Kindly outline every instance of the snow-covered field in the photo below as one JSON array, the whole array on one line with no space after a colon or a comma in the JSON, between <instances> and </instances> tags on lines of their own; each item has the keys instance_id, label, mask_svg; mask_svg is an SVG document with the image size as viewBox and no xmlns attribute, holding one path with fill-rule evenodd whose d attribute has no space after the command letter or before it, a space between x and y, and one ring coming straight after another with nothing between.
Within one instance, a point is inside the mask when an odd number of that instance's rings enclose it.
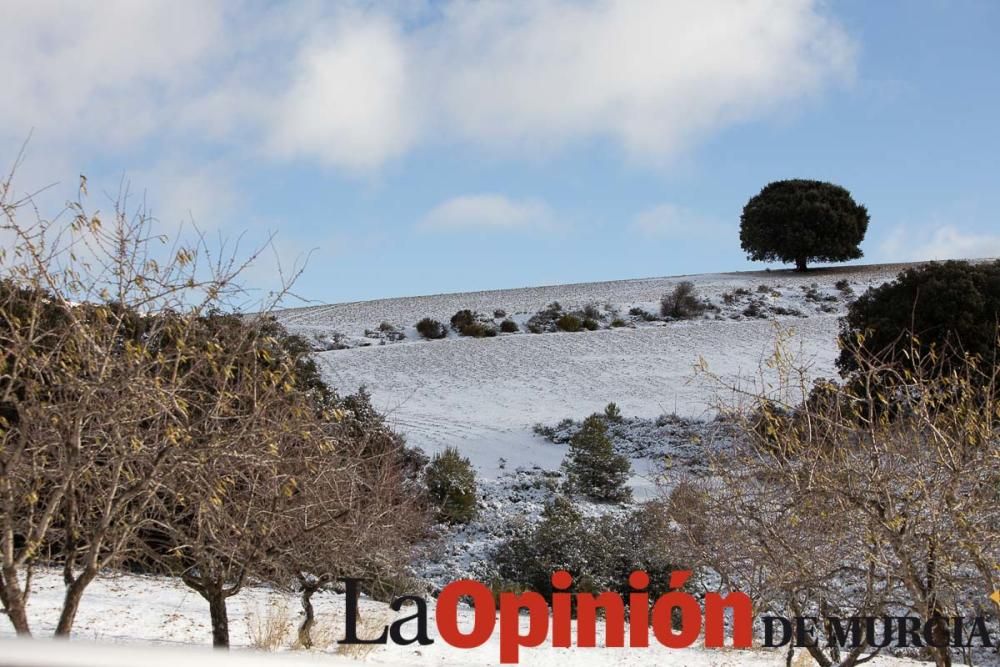
<instances>
[{"instance_id":1,"label":"snow-covered field","mask_svg":"<svg viewBox=\"0 0 1000 667\"><path fill-rule=\"evenodd\" d=\"M295 597L251 587L230 600L230 620L234 649L229 657L207 650L211 633L205 601L176 581L128 575L98 577L86 595L77 622L76 642L22 642L11 638L9 627L0 623L0 666L7 667L162 667L184 665L205 665L228 667L377 664L386 665L490 665L499 663L499 642L497 632L482 646L472 649L454 649L438 639L429 646L380 646L351 655L332 642L342 636L344 608L342 595L318 594L316 603L319 626L315 634L326 638L323 645L312 651L293 650L293 625L298 621ZM559 649L548 646L522 649L520 664L529 666L582 665L671 665L691 667L783 666L785 651L778 649L739 650L694 648L678 650L655 645L645 649L611 649L601 646L603 639L599 628L597 649ZM41 571L32 599L31 614L40 637L50 632L61 601L63 586L58 571ZM283 623L288 630L274 650L280 655L265 655L247 650L253 645L254 627ZM397 616L384 605L362 599L360 629L368 628L373 636ZM908 660L880 659L869 664L902 667L919 664ZM471 612L460 611L461 628L472 629ZM431 637L436 637L433 601L430 606ZM522 631L527 630L527 617L522 617ZM412 613L405 607L400 616ZM141 647L156 644L156 650Z\"/></svg>"},{"instance_id":2,"label":"snow-covered field","mask_svg":"<svg viewBox=\"0 0 1000 667\"><path fill-rule=\"evenodd\" d=\"M725 395L720 385L694 369L701 362L729 382L753 377L773 347L779 329L789 332L791 343L816 376L833 375L838 319L854 295L894 277L904 266L831 268L802 275L784 271L703 275L420 297L293 309L278 314L290 330L320 339L338 333L358 340L385 320L406 333L401 341L317 353L326 379L343 394L365 386L396 428L429 454L454 445L473 460L480 477L480 516L472 525L451 531L415 569L432 586L473 574L512 520L535 520L551 492L549 483L567 451L563 438L554 442L533 432L534 424L553 426L565 418L580 419L614 401L627 419L614 444L633 459L633 485L640 499L654 490L652 481L665 455L676 456L682 465L698 465L698 455L691 434ZM126 644L207 645L211 638L206 602L177 581L115 574L97 580L86 595L76 625L77 639ZM292 663L324 661L334 664L497 664L500 649L496 635L480 648L462 651L438 642L428 647L379 647L364 655L344 655L334 642L343 627L343 597L324 593L317 603L324 646L317 652L290 651L299 606L292 595L250 587L229 602L234 646L242 649L254 645L254 626L280 624L288 629L276 645ZM663 322L629 318L629 326L574 333L513 333L478 340L451 335L428 342L417 337L412 325L425 316L447 322L456 311L466 308L490 314L500 308L521 325L534 313L557 300L568 310L593 304L627 319L630 308L639 307L656 314L661 296L685 279L694 282L699 296L717 307L696 320ZM583 664L723 666L785 664L783 650L558 649L543 647L525 651L522 665ZM113 652L79 646L11 643L9 624L0 625L0 665L201 664L209 654ZM42 571L35 583L30 609L38 635L50 634L64 588L56 571ZM384 604L364 600L363 617L386 623L393 615ZM870 664L909 664L884 657Z\"/></svg>"},{"instance_id":3,"label":"snow-covered field","mask_svg":"<svg viewBox=\"0 0 1000 667\"><path fill-rule=\"evenodd\" d=\"M288 310L278 316L292 330L307 336L360 335L386 321L407 332L403 342L323 352L318 355L328 382L344 393L366 386L376 403L411 444L433 453L453 444L473 460L483 477L494 478L503 466L535 465L558 468L565 450L531 434L531 425L581 417L615 401L626 416L654 417L667 412L690 417L705 416L716 402L720 386L694 374L695 365L703 359L712 371L730 380L754 375L774 344L777 326L792 333L791 345L809 361L817 375L833 375L838 319L852 296L894 277L903 265L825 269L803 275L788 271L715 274L393 299ZM463 308L489 313L499 308L522 321L555 300L568 310L598 303L626 316L632 306L658 313L660 298L683 280L693 281L698 293L720 309L694 321L636 323L631 327L572 333L516 333L475 340L451 334L443 340L421 341L412 326L424 316L447 322L454 313ZM763 305L764 320L742 314L753 301ZM841 280L848 281L850 293L834 287ZM801 315L775 315L773 310L797 312ZM726 304L724 294L732 294L732 303Z\"/></svg>"}]
</instances>

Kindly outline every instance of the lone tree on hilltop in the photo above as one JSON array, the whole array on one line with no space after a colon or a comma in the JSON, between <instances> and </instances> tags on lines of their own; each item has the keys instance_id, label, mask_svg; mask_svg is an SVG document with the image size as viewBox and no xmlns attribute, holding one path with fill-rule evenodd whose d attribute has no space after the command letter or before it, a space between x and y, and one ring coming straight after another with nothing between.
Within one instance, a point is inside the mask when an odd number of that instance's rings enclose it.
<instances>
[{"instance_id":1,"label":"lone tree on hilltop","mask_svg":"<svg viewBox=\"0 0 1000 667\"><path fill-rule=\"evenodd\" d=\"M808 261L844 261L863 257L860 246L868 227L869 215L865 206L856 203L845 188L826 182L796 179L772 182L748 201L742 212L740 232L741 247L751 260L794 262L798 271L806 271Z\"/></svg>"}]
</instances>

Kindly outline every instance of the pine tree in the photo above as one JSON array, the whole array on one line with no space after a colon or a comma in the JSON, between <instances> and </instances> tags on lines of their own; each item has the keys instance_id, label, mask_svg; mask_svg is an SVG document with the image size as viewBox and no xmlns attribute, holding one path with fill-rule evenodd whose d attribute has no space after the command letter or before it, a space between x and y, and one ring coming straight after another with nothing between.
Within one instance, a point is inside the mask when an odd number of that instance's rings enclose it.
<instances>
[{"instance_id":1,"label":"pine tree","mask_svg":"<svg viewBox=\"0 0 1000 667\"><path fill-rule=\"evenodd\" d=\"M426 483L431 496L438 506L438 515L441 520L451 524L468 523L477 515L476 496L476 476L469 459L462 456L456 448L448 447L441 453L435 455L426 470Z\"/></svg>"},{"instance_id":2,"label":"pine tree","mask_svg":"<svg viewBox=\"0 0 1000 667\"><path fill-rule=\"evenodd\" d=\"M626 483L631 473L630 462L626 457L616 453L608 436L605 421L600 415L592 415L585 420L580 429L570 440L569 449L564 465L567 477L566 486L568 492L581 493L597 501L621 503L631 500L631 490Z\"/></svg>"}]
</instances>

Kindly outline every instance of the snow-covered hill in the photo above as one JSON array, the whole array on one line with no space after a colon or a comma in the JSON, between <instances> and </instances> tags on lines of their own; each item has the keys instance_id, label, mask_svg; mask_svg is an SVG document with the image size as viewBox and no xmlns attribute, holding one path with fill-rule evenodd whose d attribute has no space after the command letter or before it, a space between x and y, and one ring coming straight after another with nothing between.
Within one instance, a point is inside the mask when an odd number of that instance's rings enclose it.
<instances>
[{"instance_id":1,"label":"snow-covered hill","mask_svg":"<svg viewBox=\"0 0 1000 667\"><path fill-rule=\"evenodd\" d=\"M823 269L803 274L787 271L768 271L647 279L406 298L295 309L279 312L279 317L290 329L308 337L359 336L385 321L407 333L405 341L318 353L327 380L341 392L351 392L364 385L395 426L415 445L433 453L453 444L470 457L485 477L495 477L500 469L528 465L557 468L565 450L531 434L531 425L581 417L615 401L625 415L652 418L667 412L692 417L705 415L715 403L719 386L694 378L694 367L703 358L713 371L731 379L755 374L762 359L772 349L777 327L787 330L817 375L832 375L838 319L854 296L895 276L905 265L880 265ZM452 332L443 340L422 341L412 328L423 316L447 322L456 311L466 309L490 314L499 309L522 322L555 300L570 310L594 304L628 321L629 326L571 333L515 333L480 339L461 337ZM682 281L693 281L698 295L717 308L694 320L647 322L627 316L632 307L658 314L660 298Z\"/></svg>"}]
</instances>

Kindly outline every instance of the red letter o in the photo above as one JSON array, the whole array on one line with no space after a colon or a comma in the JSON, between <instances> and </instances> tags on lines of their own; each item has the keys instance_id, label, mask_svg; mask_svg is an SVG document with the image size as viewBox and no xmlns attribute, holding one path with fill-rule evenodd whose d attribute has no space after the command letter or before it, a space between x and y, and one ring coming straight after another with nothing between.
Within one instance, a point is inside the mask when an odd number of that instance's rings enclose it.
<instances>
[{"instance_id":1,"label":"red letter o","mask_svg":"<svg viewBox=\"0 0 1000 667\"><path fill-rule=\"evenodd\" d=\"M436 622L440 636L448 645L466 649L478 647L486 642L492 634L496 621L496 610L492 593L484 584L473 580L458 580L444 587L437 600L436 613ZM471 597L474 605L474 628L467 634L463 634L458 627L457 608L461 597Z\"/></svg>"}]
</instances>

